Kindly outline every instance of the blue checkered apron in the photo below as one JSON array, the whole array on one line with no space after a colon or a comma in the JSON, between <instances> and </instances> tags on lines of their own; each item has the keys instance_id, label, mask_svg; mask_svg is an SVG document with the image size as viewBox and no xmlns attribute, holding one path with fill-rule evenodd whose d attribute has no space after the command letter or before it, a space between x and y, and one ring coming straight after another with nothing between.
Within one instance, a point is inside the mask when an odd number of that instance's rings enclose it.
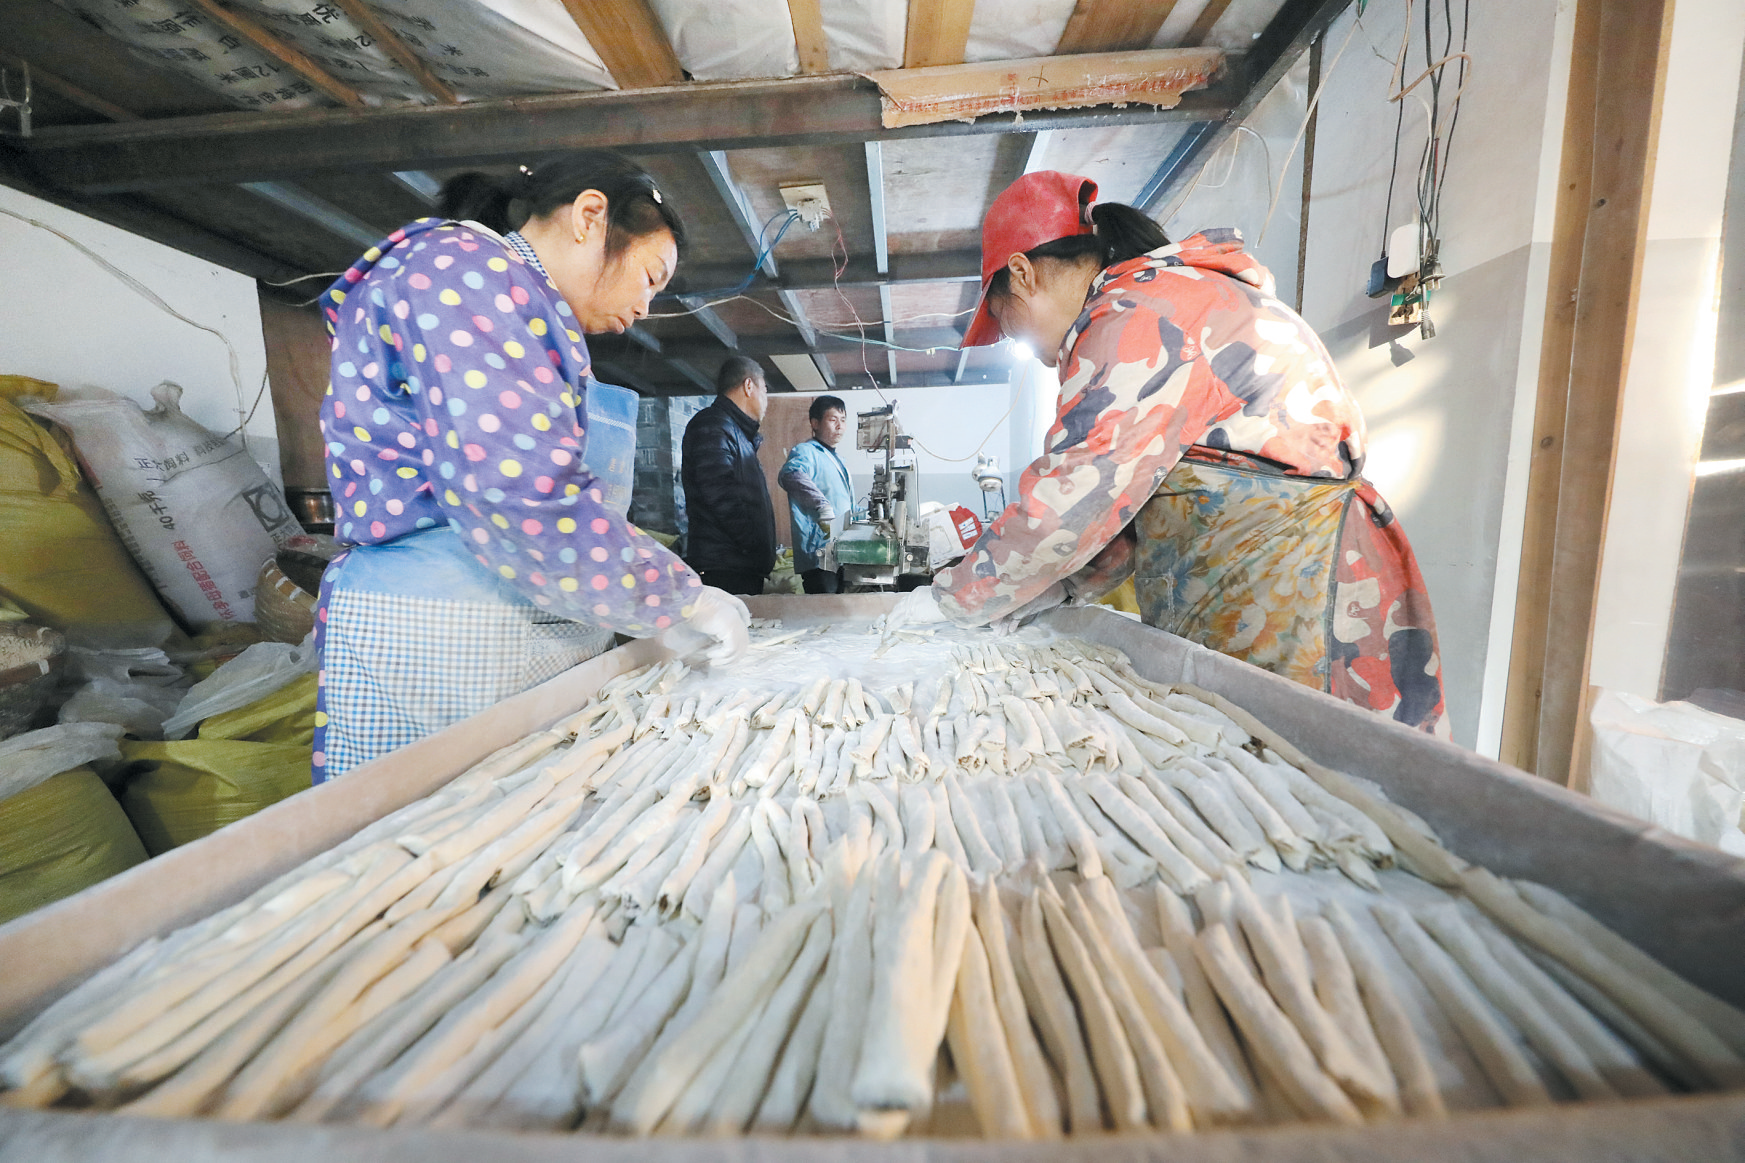
<instances>
[{"instance_id":1,"label":"blue checkered apron","mask_svg":"<svg viewBox=\"0 0 1745 1163\"><path fill-rule=\"evenodd\" d=\"M312 772L316 784L476 713L611 648L612 631L545 614L478 563L452 528L444 525L379 545L354 547L331 563L323 578L317 611L316 643L321 669Z\"/></svg>"}]
</instances>

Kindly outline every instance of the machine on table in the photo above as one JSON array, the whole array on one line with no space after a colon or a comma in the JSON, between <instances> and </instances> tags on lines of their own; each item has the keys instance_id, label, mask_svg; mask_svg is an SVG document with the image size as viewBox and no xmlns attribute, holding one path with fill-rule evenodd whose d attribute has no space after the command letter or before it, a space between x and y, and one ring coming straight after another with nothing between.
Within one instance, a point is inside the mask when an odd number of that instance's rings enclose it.
<instances>
[{"instance_id":1,"label":"machine on table","mask_svg":"<svg viewBox=\"0 0 1745 1163\"><path fill-rule=\"evenodd\" d=\"M886 588L909 589L925 583L931 575L929 523L921 515L916 459L910 438L899 430L895 403L858 415L856 449L883 453L882 463L875 464L865 519L854 521L819 554L821 569L843 569L846 591Z\"/></svg>"}]
</instances>

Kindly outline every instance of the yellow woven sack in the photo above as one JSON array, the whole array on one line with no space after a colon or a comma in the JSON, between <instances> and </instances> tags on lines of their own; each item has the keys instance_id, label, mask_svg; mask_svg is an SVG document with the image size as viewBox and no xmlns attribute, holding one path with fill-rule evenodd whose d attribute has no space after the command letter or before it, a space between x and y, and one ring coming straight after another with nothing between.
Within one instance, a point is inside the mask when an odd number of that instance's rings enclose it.
<instances>
[{"instance_id":1,"label":"yellow woven sack","mask_svg":"<svg viewBox=\"0 0 1745 1163\"><path fill-rule=\"evenodd\" d=\"M0 924L72 894L147 860L147 853L132 825L105 785L89 766L77 766L0 801Z\"/></svg>"},{"instance_id":2,"label":"yellow woven sack","mask_svg":"<svg viewBox=\"0 0 1745 1163\"><path fill-rule=\"evenodd\" d=\"M308 743L266 743L225 739L198 738L171 742L122 742L121 751L125 763L119 800L149 852L154 856L204 836L311 786L310 765L311 751Z\"/></svg>"},{"instance_id":3,"label":"yellow woven sack","mask_svg":"<svg viewBox=\"0 0 1745 1163\"><path fill-rule=\"evenodd\" d=\"M1097 600L1097 604L1107 606L1116 610L1136 615L1140 613L1136 598L1135 583L1130 576L1116 588Z\"/></svg>"},{"instance_id":4,"label":"yellow woven sack","mask_svg":"<svg viewBox=\"0 0 1745 1163\"><path fill-rule=\"evenodd\" d=\"M109 522L74 459L48 429L18 408L10 398L20 395L53 395L56 386L20 377L0 376L0 598L23 611L30 620L66 632L73 644L132 649L159 645L172 629L170 619Z\"/></svg>"},{"instance_id":5,"label":"yellow woven sack","mask_svg":"<svg viewBox=\"0 0 1745 1163\"><path fill-rule=\"evenodd\" d=\"M298 744L305 748L305 765L312 751L317 691L317 675L310 673L298 677L279 690L243 707L211 716L202 721L197 733L199 740L222 739L275 743Z\"/></svg>"}]
</instances>

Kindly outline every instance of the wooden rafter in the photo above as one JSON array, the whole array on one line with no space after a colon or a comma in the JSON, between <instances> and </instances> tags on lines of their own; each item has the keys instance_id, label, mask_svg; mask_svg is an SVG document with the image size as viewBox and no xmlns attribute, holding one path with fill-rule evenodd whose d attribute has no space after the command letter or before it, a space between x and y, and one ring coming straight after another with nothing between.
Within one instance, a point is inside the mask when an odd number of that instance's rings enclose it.
<instances>
[{"instance_id":1,"label":"wooden rafter","mask_svg":"<svg viewBox=\"0 0 1745 1163\"><path fill-rule=\"evenodd\" d=\"M830 72L828 44L823 25L820 0L787 0L801 74L820 74Z\"/></svg>"},{"instance_id":2,"label":"wooden rafter","mask_svg":"<svg viewBox=\"0 0 1745 1163\"><path fill-rule=\"evenodd\" d=\"M1162 24L1174 7L1176 0L1078 0L1055 50L1056 55L1095 52L1140 50L1150 46Z\"/></svg>"},{"instance_id":3,"label":"wooden rafter","mask_svg":"<svg viewBox=\"0 0 1745 1163\"><path fill-rule=\"evenodd\" d=\"M909 0L904 55L904 68L914 68L964 63L965 51L975 4L974 0Z\"/></svg>"},{"instance_id":4,"label":"wooden rafter","mask_svg":"<svg viewBox=\"0 0 1745 1163\"><path fill-rule=\"evenodd\" d=\"M0 50L0 66L10 70L28 70L33 84L48 90L83 108L112 120L120 122L141 120L139 115L93 94L73 83L46 71L13 54Z\"/></svg>"},{"instance_id":5,"label":"wooden rafter","mask_svg":"<svg viewBox=\"0 0 1745 1163\"><path fill-rule=\"evenodd\" d=\"M1217 22L1229 7L1232 0L1209 0L1183 37L1181 44L1185 47L1202 45Z\"/></svg>"},{"instance_id":6,"label":"wooden rafter","mask_svg":"<svg viewBox=\"0 0 1745 1163\"><path fill-rule=\"evenodd\" d=\"M343 105L360 108L365 105L363 98L355 89L335 79L305 54L283 41L249 18L220 4L217 0L192 0L195 6L215 20L262 51L296 72L322 93Z\"/></svg>"},{"instance_id":7,"label":"wooden rafter","mask_svg":"<svg viewBox=\"0 0 1745 1163\"><path fill-rule=\"evenodd\" d=\"M1650 188L1667 68L1673 0L1584 0L1577 8L1541 360L1500 759L1560 783L1583 785L1594 613L1617 443L1617 428L1639 297Z\"/></svg>"},{"instance_id":8,"label":"wooden rafter","mask_svg":"<svg viewBox=\"0 0 1745 1163\"><path fill-rule=\"evenodd\" d=\"M424 60L362 0L334 0L337 4L356 25L375 39L382 49L430 95L445 104L459 104L459 99L454 90L438 77Z\"/></svg>"},{"instance_id":9,"label":"wooden rafter","mask_svg":"<svg viewBox=\"0 0 1745 1163\"><path fill-rule=\"evenodd\" d=\"M599 55L607 70L622 89L638 89L677 84L684 80L683 70L660 22L647 0L563 0L564 7Z\"/></svg>"}]
</instances>

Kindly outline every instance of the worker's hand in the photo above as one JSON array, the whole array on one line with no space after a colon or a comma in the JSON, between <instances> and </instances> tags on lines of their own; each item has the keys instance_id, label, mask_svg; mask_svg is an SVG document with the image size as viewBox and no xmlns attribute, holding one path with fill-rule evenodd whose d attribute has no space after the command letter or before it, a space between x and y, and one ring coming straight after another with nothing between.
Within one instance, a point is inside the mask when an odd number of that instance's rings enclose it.
<instances>
[{"instance_id":1,"label":"worker's hand","mask_svg":"<svg viewBox=\"0 0 1745 1163\"><path fill-rule=\"evenodd\" d=\"M817 520L821 526L828 527L836 521L836 514L833 507L827 502L819 506Z\"/></svg>"},{"instance_id":2,"label":"worker's hand","mask_svg":"<svg viewBox=\"0 0 1745 1163\"><path fill-rule=\"evenodd\" d=\"M922 586L901 596L895 606L886 617L886 629L893 629L907 625L919 625L943 622L946 618L938 603L931 586Z\"/></svg>"},{"instance_id":3,"label":"worker's hand","mask_svg":"<svg viewBox=\"0 0 1745 1163\"><path fill-rule=\"evenodd\" d=\"M991 628L996 635L1009 635L1019 629L1024 622L1047 610L1064 603L1068 597L1067 589L1062 582L1056 582L1037 597L1006 616L991 623Z\"/></svg>"},{"instance_id":4,"label":"worker's hand","mask_svg":"<svg viewBox=\"0 0 1745 1163\"><path fill-rule=\"evenodd\" d=\"M741 658L749 647L749 611L741 599L714 587L704 587L695 599L692 617L667 628L660 636L660 643L689 665L727 666Z\"/></svg>"}]
</instances>

